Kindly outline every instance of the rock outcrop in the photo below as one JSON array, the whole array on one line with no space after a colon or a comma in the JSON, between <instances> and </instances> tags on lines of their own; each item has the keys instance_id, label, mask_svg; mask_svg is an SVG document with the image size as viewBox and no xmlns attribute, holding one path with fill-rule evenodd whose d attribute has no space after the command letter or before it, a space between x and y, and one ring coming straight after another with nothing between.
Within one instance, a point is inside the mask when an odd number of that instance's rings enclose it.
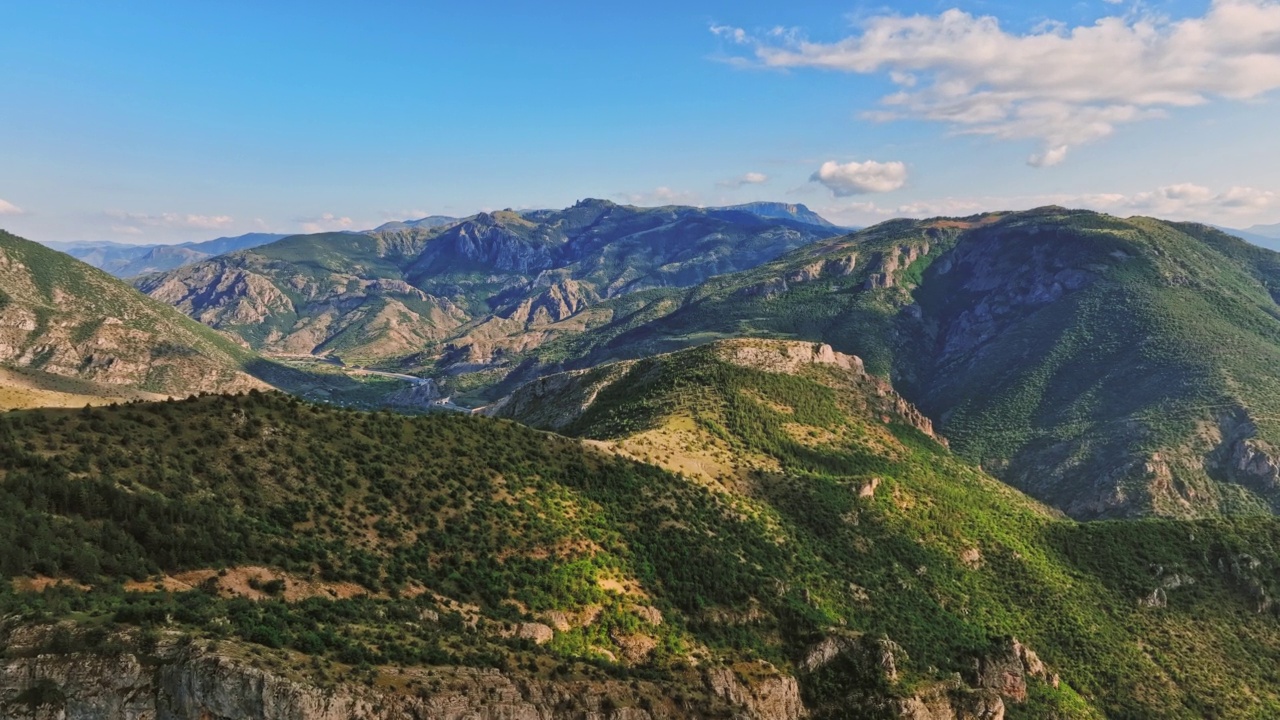
<instances>
[{"instance_id":1,"label":"rock outcrop","mask_svg":"<svg viewBox=\"0 0 1280 720\"><path fill-rule=\"evenodd\" d=\"M868 716L887 716L909 720L1004 720L1007 703L1017 705L1028 701L1028 679L1058 686L1058 677L1050 672L1035 652L1012 637L989 653L974 660L974 667L966 679L957 675L951 680L926 683L913 687L909 694L893 691L899 682L900 668L910 660L898 644L887 638L862 635L832 635L812 646L798 664L803 676L821 672L834 672L861 678L858 686L886 688L883 692L863 692L842 700L844 712L861 707Z\"/></svg>"}]
</instances>

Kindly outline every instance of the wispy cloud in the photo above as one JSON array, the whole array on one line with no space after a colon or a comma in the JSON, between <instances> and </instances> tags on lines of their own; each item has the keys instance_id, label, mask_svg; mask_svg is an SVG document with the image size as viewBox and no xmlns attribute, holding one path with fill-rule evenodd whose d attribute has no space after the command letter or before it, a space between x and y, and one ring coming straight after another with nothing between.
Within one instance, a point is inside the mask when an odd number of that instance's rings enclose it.
<instances>
[{"instance_id":1,"label":"wispy cloud","mask_svg":"<svg viewBox=\"0 0 1280 720\"><path fill-rule=\"evenodd\" d=\"M769 176L760 172L747 172L742 176L717 182L717 187L723 188L736 189L748 185L756 185L765 183L769 180Z\"/></svg>"},{"instance_id":2,"label":"wispy cloud","mask_svg":"<svg viewBox=\"0 0 1280 720\"><path fill-rule=\"evenodd\" d=\"M0 199L0 215L20 215L25 214L23 209L5 200Z\"/></svg>"},{"instance_id":3,"label":"wispy cloud","mask_svg":"<svg viewBox=\"0 0 1280 720\"><path fill-rule=\"evenodd\" d=\"M172 213L162 213L154 214L117 211L111 210L103 214L113 222L112 231L122 234L138 235L143 233L143 228L194 229L214 230L228 227L235 221L231 216Z\"/></svg>"},{"instance_id":4,"label":"wispy cloud","mask_svg":"<svg viewBox=\"0 0 1280 720\"><path fill-rule=\"evenodd\" d=\"M826 161L811 176L809 181L820 183L828 188L837 197L889 192L900 188L906 183L908 174L905 164L901 162L880 162L874 161L839 163L835 161Z\"/></svg>"},{"instance_id":5,"label":"wispy cloud","mask_svg":"<svg viewBox=\"0 0 1280 720\"><path fill-rule=\"evenodd\" d=\"M835 42L811 42L796 34L771 31L755 34L739 28L716 26L711 31L750 53L736 59L758 67L822 69L853 73L886 75L899 89L881 99L882 108L863 114L869 120L921 119L945 124L957 132L1006 139L1036 139L1043 149L1027 159L1032 166L1047 167L1064 161L1072 147L1106 137L1122 124L1165 117L1170 110L1209 103L1216 98L1252 100L1280 87L1280 5L1277 0L1213 0L1204 16L1172 21L1140 11L1104 18L1091 25L1071 28L1050 22L1023 34L1004 31L996 18L952 10L936 15L878 15L862 21L859 33Z\"/></svg>"},{"instance_id":6,"label":"wispy cloud","mask_svg":"<svg viewBox=\"0 0 1280 720\"><path fill-rule=\"evenodd\" d=\"M1167 219L1207 222L1236 227L1267 220L1280 212L1280 193L1249 187L1234 187L1218 190L1192 183L1165 185L1154 190L1131 193L1045 194L1018 196L943 197L893 205L870 202L853 202L817 208L824 215L851 224L868 224L892 217L964 216L988 211L1019 210L1048 205L1090 209L1123 216L1146 215Z\"/></svg>"},{"instance_id":7,"label":"wispy cloud","mask_svg":"<svg viewBox=\"0 0 1280 720\"><path fill-rule=\"evenodd\" d=\"M298 218L298 223L303 232L308 233L334 232L351 229L355 223L351 217L339 216L333 213L326 212L314 217Z\"/></svg>"},{"instance_id":8,"label":"wispy cloud","mask_svg":"<svg viewBox=\"0 0 1280 720\"><path fill-rule=\"evenodd\" d=\"M680 191L665 186L661 186L649 191L634 193L619 193L614 196L627 204L641 206L689 205L700 206L702 202L700 195L694 192Z\"/></svg>"}]
</instances>

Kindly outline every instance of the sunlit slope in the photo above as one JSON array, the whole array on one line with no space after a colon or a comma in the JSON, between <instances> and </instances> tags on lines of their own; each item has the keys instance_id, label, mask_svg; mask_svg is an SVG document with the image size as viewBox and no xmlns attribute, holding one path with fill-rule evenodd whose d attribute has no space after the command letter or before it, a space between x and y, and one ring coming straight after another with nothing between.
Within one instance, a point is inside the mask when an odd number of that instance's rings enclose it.
<instances>
[{"instance_id":1,"label":"sunlit slope","mask_svg":"<svg viewBox=\"0 0 1280 720\"><path fill-rule=\"evenodd\" d=\"M1053 707L1066 716L1151 717L1253 716L1277 705L1274 671L1268 661L1280 640L1272 598L1279 524L1273 519L1183 522L1158 520L1076 524L954 457L927 434L929 426L881 381L863 373L857 360L810 343L735 340L651 358L545 378L521 389L494 411L595 439L615 451L675 469L713 492L733 498L741 516L759 518L798 561L813 557L813 572L803 581L810 613L824 626L889 638L904 649L914 668L937 668L941 678L998 637L1018 637L1062 677L1060 688L1030 680L1031 704L1010 704L1010 716L1049 717ZM850 701L850 687L828 676L808 684L815 706L835 708Z\"/></svg>"}]
</instances>

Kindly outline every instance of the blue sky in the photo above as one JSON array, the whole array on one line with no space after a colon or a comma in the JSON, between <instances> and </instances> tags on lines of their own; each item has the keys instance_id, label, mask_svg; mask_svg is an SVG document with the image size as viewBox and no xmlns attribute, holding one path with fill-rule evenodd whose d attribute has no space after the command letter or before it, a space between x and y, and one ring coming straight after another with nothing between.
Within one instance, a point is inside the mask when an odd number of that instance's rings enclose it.
<instances>
[{"instance_id":1,"label":"blue sky","mask_svg":"<svg viewBox=\"0 0 1280 720\"><path fill-rule=\"evenodd\" d=\"M860 225L899 215L958 214L1059 202L1127 214L1153 214L1242 226L1280 221L1280 142L1274 140L1280 79L1280 0L889 3L721 1L653 2L623 6L596 2L233 2L10 2L0 6L0 226L36 240L183 241L258 230L358 229L426 213L459 215L502 207L560 207L587 196L641 204L724 204L763 199L803 202L838 221Z\"/></svg>"}]
</instances>

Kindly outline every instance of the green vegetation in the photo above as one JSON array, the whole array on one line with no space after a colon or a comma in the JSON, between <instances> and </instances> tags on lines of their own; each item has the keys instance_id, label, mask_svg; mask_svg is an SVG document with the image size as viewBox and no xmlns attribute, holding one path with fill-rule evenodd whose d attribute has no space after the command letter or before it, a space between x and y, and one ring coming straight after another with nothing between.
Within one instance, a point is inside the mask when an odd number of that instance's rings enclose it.
<instances>
[{"instance_id":1,"label":"green vegetation","mask_svg":"<svg viewBox=\"0 0 1280 720\"><path fill-rule=\"evenodd\" d=\"M801 679L809 703L824 716L852 700L919 693L958 674L973 683L973 663L1016 637L1035 649L1063 681L1057 689L1033 677L1029 703L1010 706L1010 718L1078 708L1073 717L1251 717L1280 709L1272 652L1280 640L1275 612L1280 525L1273 520L1078 524L1066 521L953 457L914 427L873 379L826 365L784 374L728 362L713 346L634 364L579 417L575 430L619 442L691 422L686 442L728 448L740 466L719 482L693 480L508 422L454 415L414 417L323 408L274 393L79 410L10 412L0 420L0 567L10 577L62 577L85 586L0 591L0 613L38 623L69 617L104 643L115 626L179 629L198 637L286 649L342 666L461 664L535 673L593 672L679 684L690 656L728 663L761 658L793 673L809 646L835 634L900 645L898 679L861 671L857 654ZM512 623L543 621L549 612L594 617L540 646L502 633ZM615 639L639 634L653 640L645 657L625 661ZM186 592L151 589L162 574L195 586ZM638 607L654 606L665 619L657 626ZM250 573L244 590L220 584Z\"/></svg>"},{"instance_id":2,"label":"green vegetation","mask_svg":"<svg viewBox=\"0 0 1280 720\"><path fill-rule=\"evenodd\" d=\"M70 410L15 411L0 416L0 573L0 616L17 625L56 625L41 652L120 652L122 637L154 637L160 630L262 652L322 680L387 665L490 667L535 677L608 677L656 682L714 714L696 670L763 662L797 677L816 718L876 715L889 699L989 692L989 668L1024 643L1048 665L1041 674L1026 669L1027 701L1009 702L1008 717L1255 718L1280 714L1280 522L1266 468L1280 442L1280 259L1206 228L1053 209L925 223L900 221L807 246L751 270L698 282L697 263L607 278L619 288L660 278L671 287L614 295L559 280L537 303L587 298L583 312L542 326L546 336L458 383L481 398L558 367L591 368L518 389L497 412L592 444L489 418L355 412L269 392ZM313 281L365 293L370 275L422 284L457 250L459 238L440 230L300 238L225 262L302 274L281 296L296 306L313 300L298 290ZM217 352L268 381L338 403L369 404L385 389L316 367L270 363L185 320L145 313L130 315L131 329L156 331L144 354L158 365L139 386L166 387L190 377L192 363ZM417 358L442 372L474 360L463 338L498 349L531 326L500 313L531 299L524 290L459 263L453 299L404 288L369 293L362 307L374 314L455 310L447 353ZM72 347L109 333L128 298L76 265L54 264L6 283L1 311L28 310L37 336L62 331ZM609 208L590 203L559 213L498 213L470 231L520 244L535 261L559 234L608 220ZM367 352L382 331L373 319L326 341L342 351ZM1076 517L1158 514L1172 517L1079 523L987 475L976 462ZM591 256L623 269L638 246L602 241ZM883 378L918 400L958 451L954 455ZM96 303L64 322L50 298L73 292ZM58 700L58 687L34 686L19 703L34 709ZM817 339L861 357L870 373L811 344ZM25 267L37 250L10 240L0 250ZM816 669L805 668L810 651L826 643L841 649ZM67 364L55 351L31 360L46 370ZM681 232L710 232L711 219L692 217ZM551 637L540 645L519 629L535 623ZM743 336L807 340L717 342Z\"/></svg>"},{"instance_id":3,"label":"green vegetation","mask_svg":"<svg viewBox=\"0 0 1280 720\"><path fill-rule=\"evenodd\" d=\"M570 428L595 438L650 437L690 416L703 432L686 438L686 453L723 441L735 458L765 458L739 471L751 494L733 498L738 512L783 535L791 580L779 598L756 597L780 617L806 617L816 627L840 627L898 642L905 650L915 677L906 686L938 681L1006 635L1021 638L1062 674L1063 690L1033 687L1033 702L1012 708L1011 717L1039 717L1084 703L1107 717L1257 717L1280 709L1274 669L1269 660L1280 637L1273 601L1280 589L1274 573L1280 566L1280 522L1270 518L1184 522L1153 520L1078 524L1061 518L953 458L931 440L896 420L884 426L880 409L850 390L864 380L819 369L795 375L775 375L724 361L714 346L637 362L599 395ZM833 670L842 681L828 687L820 677L807 686L814 704L839 704L852 687L844 670ZM747 565L769 568L769 559L747 555ZM874 498L859 496L875 477Z\"/></svg>"}]
</instances>

